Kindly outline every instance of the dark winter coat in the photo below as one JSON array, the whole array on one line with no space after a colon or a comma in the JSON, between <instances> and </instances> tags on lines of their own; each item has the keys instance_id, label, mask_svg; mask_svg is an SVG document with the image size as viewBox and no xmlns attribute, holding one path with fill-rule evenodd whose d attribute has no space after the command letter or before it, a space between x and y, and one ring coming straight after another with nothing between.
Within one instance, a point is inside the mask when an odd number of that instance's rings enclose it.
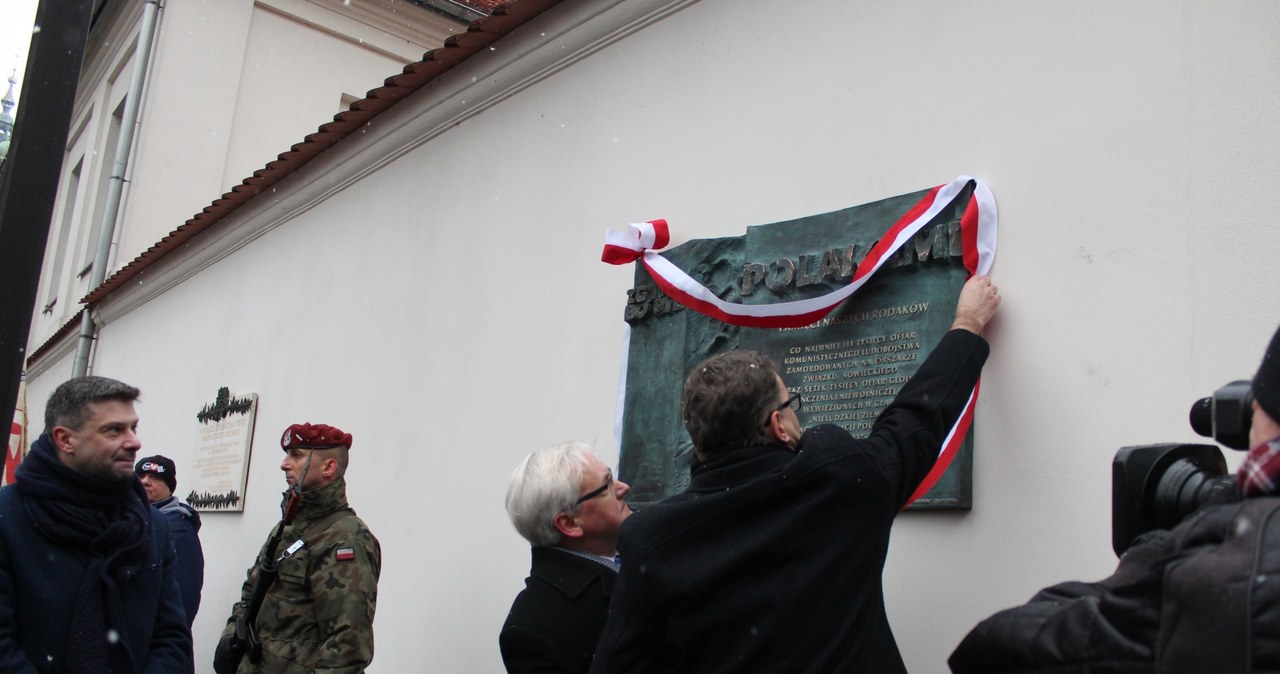
<instances>
[{"instance_id":1,"label":"dark winter coat","mask_svg":"<svg viewBox=\"0 0 1280 674\"><path fill-rule=\"evenodd\" d=\"M988 353L986 341L970 332L951 330L877 419L867 439L856 439L836 425L816 426L803 434L797 453L778 445L715 452L696 470L687 491L634 514L622 524L619 549L623 564L592 672L606 673L831 672L902 672L906 671L886 617L881 581L892 521L934 464L944 438L964 408Z\"/></svg>"},{"instance_id":2,"label":"dark winter coat","mask_svg":"<svg viewBox=\"0 0 1280 674\"><path fill-rule=\"evenodd\" d=\"M163 513L169 521L176 553L176 576L188 625L193 623L200 604L204 573L204 558L202 548L198 534L201 524L198 512L188 504L172 496L165 500L152 505Z\"/></svg>"},{"instance_id":3,"label":"dark winter coat","mask_svg":"<svg viewBox=\"0 0 1280 674\"><path fill-rule=\"evenodd\" d=\"M534 547L532 551L531 570L524 589L516 598L500 633L499 642L504 663L509 673L556 672L585 674L589 669L606 616L616 573L602 564L556 548Z\"/></svg>"},{"instance_id":4,"label":"dark winter coat","mask_svg":"<svg viewBox=\"0 0 1280 674\"><path fill-rule=\"evenodd\" d=\"M8 674L65 673L63 657L79 588L87 568L79 552L56 545L34 528L24 508L24 496L15 485L0 489L0 671ZM186 623L175 579L175 559L169 525L162 513L146 507L151 516L149 551L146 564L131 573L121 592L128 642L134 649L139 673L170 674L193 671L191 634Z\"/></svg>"}]
</instances>

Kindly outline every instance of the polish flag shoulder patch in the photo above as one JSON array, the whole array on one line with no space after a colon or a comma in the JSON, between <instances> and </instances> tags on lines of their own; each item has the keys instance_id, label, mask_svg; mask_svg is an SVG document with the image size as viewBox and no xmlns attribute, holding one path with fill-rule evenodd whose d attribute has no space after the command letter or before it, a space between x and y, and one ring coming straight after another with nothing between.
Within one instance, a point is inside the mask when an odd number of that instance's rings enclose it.
<instances>
[{"instance_id":1,"label":"polish flag shoulder patch","mask_svg":"<svg viewBox=\"0 0 1280 674\"><path fill-rule=\"evenodd\" d=\"M335 549L335 559L339 561L347 561L355 558L355 553L354 548L348 547L344 547Z\"/></svg>"}]
</instances>

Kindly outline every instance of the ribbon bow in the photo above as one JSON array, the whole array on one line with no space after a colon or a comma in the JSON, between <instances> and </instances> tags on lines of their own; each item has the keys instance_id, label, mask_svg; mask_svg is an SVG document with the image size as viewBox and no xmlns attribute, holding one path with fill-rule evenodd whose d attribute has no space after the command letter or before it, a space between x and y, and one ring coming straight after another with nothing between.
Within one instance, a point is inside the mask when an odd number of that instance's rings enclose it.
<instances>
[{"instance_id":1,"label":"ribbon bow","mask_svg":"<svg viewBox=\"0 0 1280 674\"><path fill-rule=\"evenodd\" d=\"M626 231L606 230L605 244L601 260L616 265L628 264L639 260L646 251L664 248L670 241L668 226L664 219L658 219L647 222L629 224Z\"/></svg>"}]
</instances>

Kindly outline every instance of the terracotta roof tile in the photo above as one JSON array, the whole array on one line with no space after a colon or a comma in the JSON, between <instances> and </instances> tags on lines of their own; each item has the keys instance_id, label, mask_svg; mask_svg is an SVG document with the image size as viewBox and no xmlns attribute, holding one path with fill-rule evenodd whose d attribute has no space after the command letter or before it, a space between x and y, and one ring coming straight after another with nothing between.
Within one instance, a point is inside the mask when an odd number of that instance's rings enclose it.
<instances>
[{"instance_id":1,"label":"terracotta roof tile","mask_svg":"<svg viewBox=\"0 0 1280 674\"><path fill-rule=\"evenodd\" d=\"M34 360L73 333L76 332L83 319L83 315L86 309L82 307L66 322L62 325L42 344L31 352L28 357L28 362Z\"/></svg>"}]
</instances>

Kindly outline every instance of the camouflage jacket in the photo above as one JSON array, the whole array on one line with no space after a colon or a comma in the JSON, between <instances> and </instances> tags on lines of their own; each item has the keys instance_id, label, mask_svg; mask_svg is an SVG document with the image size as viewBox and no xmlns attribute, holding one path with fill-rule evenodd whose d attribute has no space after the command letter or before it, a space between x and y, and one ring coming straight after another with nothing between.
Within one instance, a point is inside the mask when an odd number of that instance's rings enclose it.
<instances>
[{"instance_id":1,"label":"camouflage jacket","mask_svg":"<svg viewBox=\"0 0 1280 674\"><path fill-rule=\"evenodd\" d=\"M379 542L346 502L344 480L304 493L292 523L284 529L275 558L299 540L305 544L291 556L280 561L277 576L263 602L255 624L262 646L262 664L253 666L247 655L242 661L237 674L289 674L311 672L326 674L360 674L372 660L374 649L373 623L381 561ZM249 570L240 601L235 606L222 637L232 634L236 620L244 613L258 569L257 561ZM258 557L268 554L269 537Z\"/></svg>"}]
</instances>

